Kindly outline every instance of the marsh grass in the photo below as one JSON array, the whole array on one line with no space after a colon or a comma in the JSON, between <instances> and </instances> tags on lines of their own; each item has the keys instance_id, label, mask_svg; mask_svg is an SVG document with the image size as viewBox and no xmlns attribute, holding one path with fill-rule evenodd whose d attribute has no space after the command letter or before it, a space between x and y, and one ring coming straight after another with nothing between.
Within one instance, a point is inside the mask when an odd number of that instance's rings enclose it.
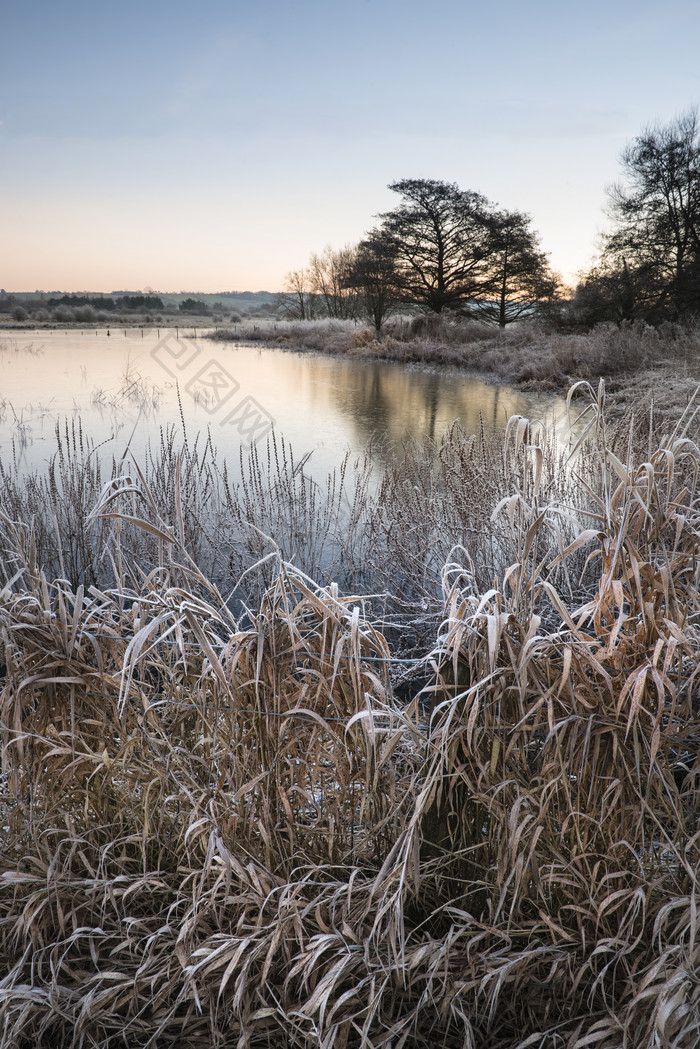
<instances>
[{"instance_id":1,"label":"marsh grass","mask_svg":"<svg viewBox=\"0 0 700 1049\"><path fill-rule=\"evenodd\" d=\"M163 391L161 387L147 381L133 366L127 359L122 375L120 384L116 389L111 391L98 387L92 388L91 403L95 408L117 410L130 406L137 407L143 416L153 415L157 410L162 399Z\"/></svg>"},{"instance_id":2,"label":"marsh grass","mask_svg":"<svg viewBox=\"0 0 700 1049\"><path fill-rule=\"evenodd\" d=\"M434 315L388 319L379 338L372 330L341 321L280 322L264 324L245 324L209 333L209 338L235 342L257 342L296 350L411 363L443 364L459 366L497 377L501 381L532 388L566 389L572 381L602 376L619 379L662 366L666 373L680 369L698 378L700 353L700 328L696 325L684 326L667 323L655 329L641 322L616 324L602 322L586 333L557 330L532 320L515 323L503 330L482 321Z\"/></svg>"},{"instance_id":3,"label":"marsh grass","mask_svg":"<svg viewBox=\"0 0 700 1049\"><path fill-rule=\"evenodd\" d=\"M487 438L454 431L423 460L414 450L378 485L383 498L365 503L357 533L374 539L397 530L366 569L370 576L389 553L402 608L413 610L413 642L427 683L407 704L397 698L392 666L402 648L398 620L376 618L376 597L314 580L283 556L284 543L249 549L247 609L235 609L186 547L197 501L195 465L208 461L226 519L235 501L209 446L175 452L167 442L147 469L119 464L107 482L93 475L90 521L111 551L112 578L102 585L47 578L30 526L5 511L5 544L16 543L0 600L4 671L1 705L4 837L0 881L0 1043L4 1046L171 1046L428 1047L689 1049L700 1041L700 942L698 935L700 732L698 701L698 450L691 410L666 433L607 423L602 389L582 388L586 408L577 473L562 471L545 434L530 420L512 419L500 453ZM303 508L333 517L337 494L314 505L302 470L271 444L269 460L251 459L236 527L257 507L283 536ZM435 590L433 562L455 540L441 567L438 620L425 610ZM118 554L131 533L144 535L144 565ZM312 542L315 560L333 528L325 522Z\"/></svg>"},{"instance_id":4,"label":"marsh grass","mask_svg":"<svg viewBox=\"0 0 700 1049\"><path fill-rule=\"evenodd\" d=\"M505 555L501 523L491 522L492 507L512 489L513 461L502 454L500 437L483 430L473 436L456 424L440 440L407 441L401 456L384 466L385 457L371 446L360 460L346 456L326 478L313 478L285 441L273 434L264 446L241 454L235 469L220 459L208 433L191 439L172 428L162 431L139 465L127 454L111 462L87 437L78 418L56 425L55 448L46 470L24 471L16 461L0 464L0 537L6 548L3 571L13 575L18 543L27 562L53 579L66 578L74 588L81 584L112 587L160 564L161 550L155 534L134 525L131 518L144 517L154 526L161 520L173 527L196 564L225 593L256 607L274 578L274 552L316 579L337 583L343 591L375 594L374 609L406 649L420 647L435 630L442 608L440 573L453 545L469 542L484 586L502 568ZM553 498L574 504L577 492L563 451L550 436L544 459L545 483ZM91 514L99 499L118 496L118 507L126 516L95 521ZM406 624L427 618L427 633L420 642Z\"/></svg>"}]
</instances>

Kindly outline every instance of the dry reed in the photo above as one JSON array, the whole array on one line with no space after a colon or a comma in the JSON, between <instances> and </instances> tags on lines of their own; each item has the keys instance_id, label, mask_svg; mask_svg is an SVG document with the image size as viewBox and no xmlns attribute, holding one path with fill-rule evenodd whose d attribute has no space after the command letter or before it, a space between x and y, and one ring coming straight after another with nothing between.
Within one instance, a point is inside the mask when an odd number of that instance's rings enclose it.
<instances>
[{"instance_id":1,"label":"dry reed","mask_svg":"<svg viewBox=\"0 0 700 1049\"><path fill-rule=\"evenodd\" d=\"M376 624L375 602L315 583L273 548L264 554L267 585L255 603L235 612L186 550L187 462L175 461L171 506L136 469L113 476L96 496L91 525L108 533L115 576L110 587L47 580L27 524L6 518L5 543L16 539L14 561L0 596L4 670L0 706L3 770L3 845L0 887L0 1046L321 1046L327 1049L428 1047L689 1049L700 1041L700 940L698 936L700 737L698 694L699 450L690 413L656 443L616 440L606 424L603 392L589 387L579 480L551 462L552 448L528 420L512 419L502 454L457 432L431 453L432 467L413 460L385 480L414 530L405 540L404 577L422 571L413 596L415 612L435 586L424 552L442 549L418 516L431 501L461 518L457 487L490 477L492 530L487 536L478 515L461 519L459 542L442 568L441 621L423 650L424 690L405 705L392 689L392 663L401 644ZM156 549L153 566L119 575L119 538L130 530L140 531ZM296 512L299 489L289 489L282 532ZM482 552L495 572L486 580Z\"/></svg>"}]
</instances>

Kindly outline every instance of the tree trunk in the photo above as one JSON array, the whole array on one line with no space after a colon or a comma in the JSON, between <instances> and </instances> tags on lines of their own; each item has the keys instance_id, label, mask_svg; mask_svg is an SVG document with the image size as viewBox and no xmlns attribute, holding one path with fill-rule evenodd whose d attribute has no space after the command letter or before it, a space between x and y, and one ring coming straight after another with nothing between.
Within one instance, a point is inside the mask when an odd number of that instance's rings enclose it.
<instances>
[{"instance_id":1,"label":"tree trunk","mask_svg":"<svg viewBox=\"0 0 700 1049\"><path fill-rule=\"evenodd\" d=\"M507 238L504 253L502 279L499 308L499 327L505 330L506 322L506 297L507 291L508 241Z\"/></svg>"}]
</instances>

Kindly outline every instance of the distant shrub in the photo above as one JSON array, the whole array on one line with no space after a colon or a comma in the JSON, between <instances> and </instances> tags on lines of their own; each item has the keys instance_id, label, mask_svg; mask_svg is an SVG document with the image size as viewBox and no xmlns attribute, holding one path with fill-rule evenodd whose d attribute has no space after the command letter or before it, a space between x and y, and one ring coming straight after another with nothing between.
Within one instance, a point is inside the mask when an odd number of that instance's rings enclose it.
<instances>
[{"instance_id":1,"label":"distant shrub","mask_svg":"<svg viewBox=\"0 0 700 1049\"><path fill-rule=\"evenodd\" d=\"M27 311L24 307L20 306L15 306L12 311L12 316L15 321L23 321L27 319L28 315Z\"/></svg>"},{"instance_id":2,"label":"distant shrub","mask_svg":"<svg viewBox=\"0 0 700 1049\"><path fill-rule=\"evenodd\" d=\"M126 294L117 299L117 308L121 310L138 311L149 309L164 309L163 300L158 296L149 294L143 295L130 295Z\"/></svg>"},{"instance_id":3,"label":"distant shrub","mask_svg":"<svg viewBox=\"0 0 700 1049\"><path fill-rule=\"evenodd\" d=\"M192 298L185 298L179 305L179 311L199 315L206 315L209 311L207 306L203 301Z\"/></svg>"}]
</instances>

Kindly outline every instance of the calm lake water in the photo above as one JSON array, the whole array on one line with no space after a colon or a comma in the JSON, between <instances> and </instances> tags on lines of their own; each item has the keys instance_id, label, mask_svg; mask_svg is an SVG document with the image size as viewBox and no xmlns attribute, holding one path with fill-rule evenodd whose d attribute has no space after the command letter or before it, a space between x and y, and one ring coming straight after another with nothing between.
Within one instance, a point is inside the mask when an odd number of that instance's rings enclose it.
<instances>
[{"instance_id":1,"label":"calm lake water","mask_svg":"<svg viewBox=\"0 0 700 1049\"><path fill-rule=\"evenodd\" d=\"M55 422L81 419L83 431L96 443L105 442L100 454L121 456L128 444L137 457L144 454L148 441L158 440L160 427L174 426L182 433L181 410L190 443L209 428L218 451L232 463L237 463L240 449L262 441L271 430L290 443L297 460L311 452L305 471L319 477L336 467L347 450L361 456L371 440L379 438L383 455L393 455L407 436L424 434L437 438L457 419L470 431L477 431L481 414L486 428L503 428L512 414L549 420L563 437L567 427L564 400L557 395L527 393L483 382L458 370L315 356L274 349L196 339L163 329L159 331L139 331L39 331L0 335L0 456L5 463L14 454L24 469L41 468L56 449Z\"/></svg>"}]
</instances>

